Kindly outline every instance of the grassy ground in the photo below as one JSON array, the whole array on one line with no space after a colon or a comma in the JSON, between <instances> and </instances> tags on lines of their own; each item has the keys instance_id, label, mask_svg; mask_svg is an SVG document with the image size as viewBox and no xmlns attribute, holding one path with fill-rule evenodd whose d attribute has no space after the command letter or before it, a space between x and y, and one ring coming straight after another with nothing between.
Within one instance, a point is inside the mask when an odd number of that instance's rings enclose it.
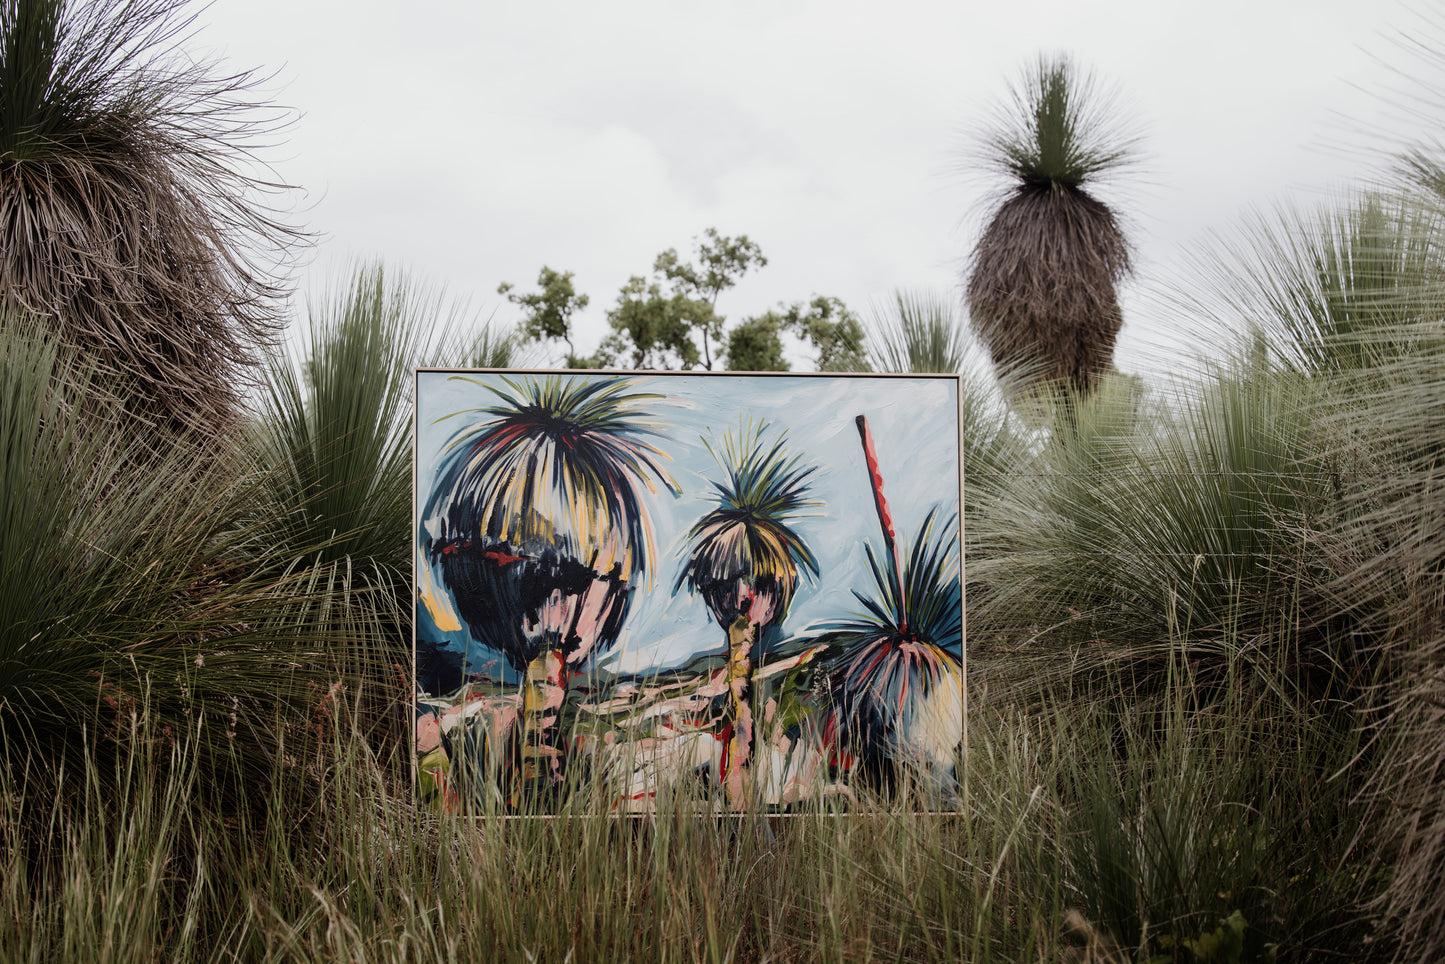
<instances>
[{"instance_id":1,"label":"grassy ground","mask_svg":"<svg viewBox=\"0 0 1445 964\"><path fill-rule=\"evenodd\" d=\"M7 767L0 792L0 959L22 961L242 960L777 961L1202 960L1312 959L1327 952L1369 956L1374 925L1360 907L1372 884L1352 833L1360 823L1348 773L1361 748L1347 721L1196 706L1201 693L1183 681L1153 704L1122 708L1102 696L1035 705L978 692L966 763L965 808L956 816L916 816L900 801L875 801L876 808L775 818L699 816L688 801L663 802L653 818L597 818L583 799L548 820L438 814L412 805L402 746L377 754L341 692L326 726L308 728L251 796L221 801L201 780L197 734L156 733L139 706L124 730L101 737L81 768L52 781Z\"/></svg>"}]
</instances>

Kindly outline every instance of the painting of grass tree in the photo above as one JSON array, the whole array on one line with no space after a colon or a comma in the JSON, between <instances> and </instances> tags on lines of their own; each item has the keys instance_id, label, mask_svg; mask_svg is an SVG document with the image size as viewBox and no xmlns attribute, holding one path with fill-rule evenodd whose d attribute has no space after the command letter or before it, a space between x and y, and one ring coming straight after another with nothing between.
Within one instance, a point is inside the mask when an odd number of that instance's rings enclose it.
<instances>
[{"instance_id":1,"label":"painting of grass tree","mask_svg":"<svg viewBox=\"0 0 1445 964\"><path fill-rule=\"evenodd\" d=\"M419 796L433 807L541 814L583 791L607 812L647 812L663 796L725 811L850 806L883 793L908 793L918 807L947 807L954 801L954 762L964 731L958 376L742 375L430 370L417 372L415 499L415 760Z\"/></svg>"}]
</instances>

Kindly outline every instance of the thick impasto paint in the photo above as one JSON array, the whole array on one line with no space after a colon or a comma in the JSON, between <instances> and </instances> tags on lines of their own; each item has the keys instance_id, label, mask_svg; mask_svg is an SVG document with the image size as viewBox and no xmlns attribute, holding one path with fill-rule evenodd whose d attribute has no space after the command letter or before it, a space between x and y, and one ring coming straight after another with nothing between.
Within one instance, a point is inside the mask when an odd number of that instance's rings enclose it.
<instances>
[{"instance_id":1,"label":"thick impasto paint","mask_svg":"<svg viewBox=\"0 0 1445 964\"><path fill-rule=\"evenodd\" d=\"M964 720L958 380L951 376L622 374L426 371L416 374L416 752L419 792L431 805L545 812L566 794L582 793L613 812L646 811L661 797L683 796L705 806L790 808L845 803L906 789L926 806L951 807Z\"/></svg>"}]
</instances>

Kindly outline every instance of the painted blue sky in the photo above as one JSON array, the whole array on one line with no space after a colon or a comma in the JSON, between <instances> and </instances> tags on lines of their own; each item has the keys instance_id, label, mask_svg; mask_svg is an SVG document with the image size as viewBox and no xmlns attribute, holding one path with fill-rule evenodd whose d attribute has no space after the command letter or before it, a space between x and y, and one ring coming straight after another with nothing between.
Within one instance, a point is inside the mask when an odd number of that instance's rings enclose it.
<instances>
[{"instance_id":1,"label":"painted blue sky","mask_svg":"<svg viewBox=\"0 0 1445 964\"><path fill-rule=\"evenodd\" d=\"M750 420L765 420L773 433L786 431L789 451L815 467L810 495L823 504L793 525L819 559L819 580L802 580L783 631L797 635L813 624L858 611L852 590L872 590L863 547L866 539L880 545L879 528L854 417L868 417L885 484L885 491L900 539L914 532L935 505L951 516L959 509L958 383L954 377L751 375L637 375L631 389L664 395L645 407L660 437L649 440L668 457L666 468L683 493L676 495L661 489L646 502L658 554L650 561L650 584L641 584L617 646L597 659L600 668L626 674L677 665L705 651L721 650L722 636L701 601L684 589L671 592L686 557L685 535L694 522L716 504L711 481L724 478L703 440L712 439L716 450L724 432ZM417 467L419 515L444 444L458 431L489 416L447 415L493 405L496 396L476 383L503 385L497 373L418 372ZM468 653L469 666L486 665L489 651Z\"/></svg>"}]
</instances>

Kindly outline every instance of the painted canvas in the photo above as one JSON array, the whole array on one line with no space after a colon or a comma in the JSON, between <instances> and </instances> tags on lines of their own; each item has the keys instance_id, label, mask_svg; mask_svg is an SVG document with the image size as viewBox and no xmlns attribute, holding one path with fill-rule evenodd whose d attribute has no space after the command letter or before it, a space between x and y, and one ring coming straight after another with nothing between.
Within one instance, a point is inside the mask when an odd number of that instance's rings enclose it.
<instances>
[{"instance_id":1,"label":"painted canvas","mask_svg":"<svg viewBox=\"0 0 1445 964\"><path fill-rule=\"evenodd\" d=\"M434 806L542 813L578 792L611 812L646 812L665 797L717 808L847 806L905 791L929 808L951 808L964 718L959 385L955 376L530 372L420 370L416 377L415 544L416 770L420 797Z\"/></svg>"}]
</instances>

